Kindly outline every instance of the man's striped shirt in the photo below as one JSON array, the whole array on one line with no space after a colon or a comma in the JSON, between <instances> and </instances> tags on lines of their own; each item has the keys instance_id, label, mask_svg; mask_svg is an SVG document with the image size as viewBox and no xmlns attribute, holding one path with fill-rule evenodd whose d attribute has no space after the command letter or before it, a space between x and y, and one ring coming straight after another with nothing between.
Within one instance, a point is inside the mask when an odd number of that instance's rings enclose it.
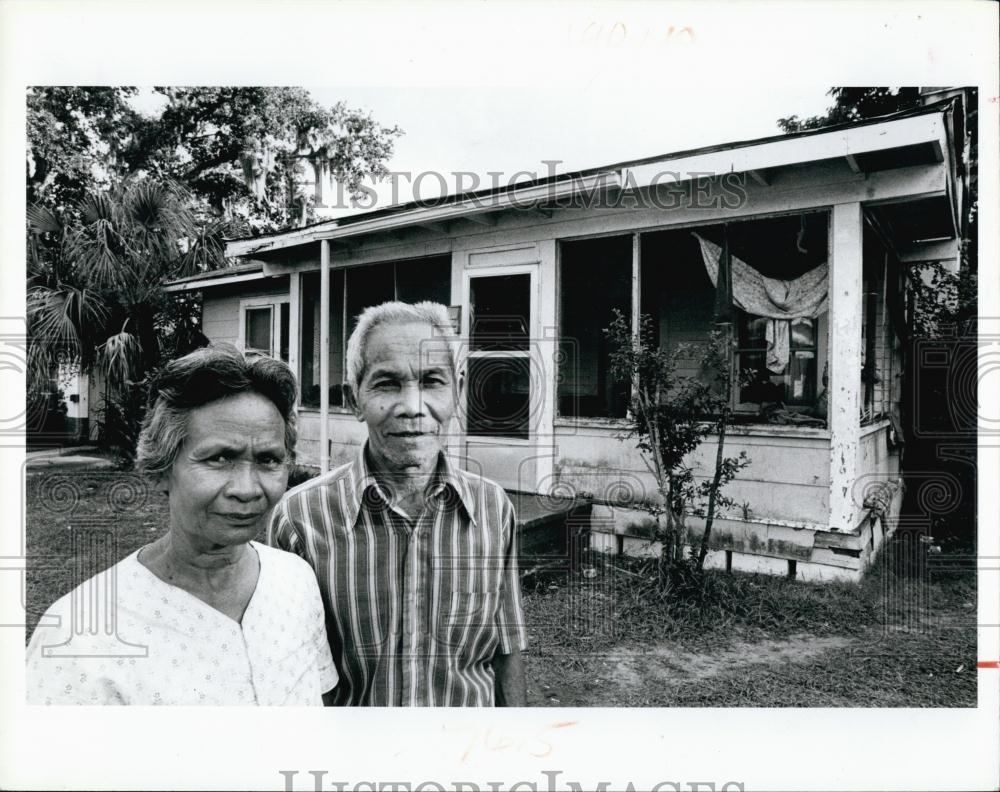
<instances>
[{"instance_id":1,"label":"man's striped shirt","mask_svg":"<svg viewBox=\"0 0 1000 792\"><path fill-rule=\"evenodd\" d=\"M333 697L336 705L413 706L493 706L495 677L490 663L497 651L507 654L524 650L527 646L518 573L514 509L500 485L451 465L443 452L421 516L413 523L394 508L368 467L365 445L355 460L290 491L274 510L268 529L268 544L300 554L315 569L326 609L327 631L340 680Z\"/></svg>"}]
</instances>

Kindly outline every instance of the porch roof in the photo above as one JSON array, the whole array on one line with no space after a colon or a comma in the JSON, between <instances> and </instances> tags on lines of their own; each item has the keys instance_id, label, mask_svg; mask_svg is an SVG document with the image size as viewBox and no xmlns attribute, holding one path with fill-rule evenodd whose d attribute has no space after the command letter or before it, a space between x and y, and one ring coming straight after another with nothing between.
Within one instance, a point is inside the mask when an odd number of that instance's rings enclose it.
<instances>
[{"instance_id":1,"label":"porch roof","mask_svg":"<svg viewBox=\"0 0 1000 792\"><path fill-rule=\"evenodd\" d=\"M252 257L256 270L224 270L172 281L168 289L176 291L213 285L221 274L263 277L262 263L280 263L294 253L288 249L325 239L352 245L363 235L418 226L447 232L449 222L462 218L487 225L496 224L495 214L508 209L534 207L545 211L545 203L596 190L630 189L682 182L698 175L743 172L759 184L768 185L770 170L824 160L842 159L858 174L916 165L940 165L948 172L950 185L960 175L962 164L955 161L953 150L956 134L947 117L957 100L953 97L933 104L885 116L782 135L704 147L635 160L469 193L456 193L424 203L417 202L395 205L283 232L226 241L226 257ZM946 199L953 220L951 238L957 230L961 189L953 187Z\"/></svg>"},{"instance_id":2,"label":"porch roof","mask_svg":"<svg viewBox=\"0 0 1000 792\"><path fill-rule=\"evenodd\" d=\"M263 261L250 261L233 265L217 270L208 271L164 282L164 290L169 293L198 290L208 287L259 279L265 277Z\"/></svg>"}]
</instances>

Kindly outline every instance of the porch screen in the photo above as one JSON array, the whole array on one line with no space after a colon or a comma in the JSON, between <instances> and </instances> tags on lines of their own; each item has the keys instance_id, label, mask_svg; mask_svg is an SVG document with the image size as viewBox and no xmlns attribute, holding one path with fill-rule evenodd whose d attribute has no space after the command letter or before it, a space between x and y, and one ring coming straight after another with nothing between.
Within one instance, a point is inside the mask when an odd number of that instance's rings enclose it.
<instances>
[{"instance_id":1,"label":"porch screen","mask_svg":"<svg viewBox=\"0 0 1000 792\"><path fill-rule=\"evenodd\" d=\"M451 292L451 258L447 255L330 270L330 305L329 402L332 407L344 407L342 386L346 370L345 359L347 342L360 314L365 308L393 300L414 303L427 300L449 305ZM318 408L320 373L320 276L317 271L301 275L300 385L302 406Z\"/></svg>"},{"instance_id":2,"label":"porch screen","mask_svg":"<svg viewBox=\"0 0 1000 792\"><path fill-rule=\"evenodd\" d=\"M780 401L792 405L810 405L815 398L818 318L827 311L828 263L822 263L799 276L787 279L769 278L735 256L731 256L734 305L745 313L738 323L738 369L755 375L752 381L741 389L740 402ZM695 233L700 245L705 268L713 285L717 281L721 247Z\"/></svg>"},{"instance_id":3,"label":"porch screen","mask_svg":"<svg viewBox=\"0 0 1000 792\"><path fill-rule=\"evenodd\" d=\"M612 323L615 308L629 318L632 310L632 236L628 235L561 243L560 252L559 287L559 353L558 408L560 416L612 418L625 416L629 399L628 385L614 381L609 372L610 345L603 331Z\"/></svg>"}]
</instances>

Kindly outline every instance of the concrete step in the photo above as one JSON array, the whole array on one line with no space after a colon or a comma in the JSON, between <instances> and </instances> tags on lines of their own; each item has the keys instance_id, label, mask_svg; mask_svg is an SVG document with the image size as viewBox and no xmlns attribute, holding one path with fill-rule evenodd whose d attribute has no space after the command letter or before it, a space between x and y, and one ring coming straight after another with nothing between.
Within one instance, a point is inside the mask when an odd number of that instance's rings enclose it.
<instances>
[{"instance_id":1,"label":"concrete step","mask_svg":"<svg viewBox=\"0 0 1000 792\"><path fill-rule=\"evenodd\" d=\"M553 497L530 493L508 492L515 507L519 560L522 577L553 569L575 570L579 565L582 557L589 546L592 505L589 499Z\"/></svg>"}]
</instances>

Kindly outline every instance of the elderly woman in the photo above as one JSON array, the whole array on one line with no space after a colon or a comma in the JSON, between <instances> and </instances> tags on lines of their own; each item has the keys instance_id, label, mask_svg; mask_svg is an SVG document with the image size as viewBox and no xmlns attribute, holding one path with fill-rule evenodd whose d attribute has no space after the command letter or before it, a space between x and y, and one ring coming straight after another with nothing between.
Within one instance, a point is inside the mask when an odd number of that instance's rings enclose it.
<instances>
[{"instance_id":1,"label":"elderly woman","mask_svg":"<svg viewBox=\"0 0 1000 792\"><path fill-rule=\"evenodd\" d=\"M138 444L138 466L169 499L169 525L166 533L62 597L44 615L28 646L27 694L29 702L45 704L200 704L319 705L337 681L325 631L323 606L313 570L297 556L253 541L285 490L295 444L295 379L285 364L267 357L249 358L229 347L202 349L168 364L155 384Z\"/></svg>"}]
</instances>

